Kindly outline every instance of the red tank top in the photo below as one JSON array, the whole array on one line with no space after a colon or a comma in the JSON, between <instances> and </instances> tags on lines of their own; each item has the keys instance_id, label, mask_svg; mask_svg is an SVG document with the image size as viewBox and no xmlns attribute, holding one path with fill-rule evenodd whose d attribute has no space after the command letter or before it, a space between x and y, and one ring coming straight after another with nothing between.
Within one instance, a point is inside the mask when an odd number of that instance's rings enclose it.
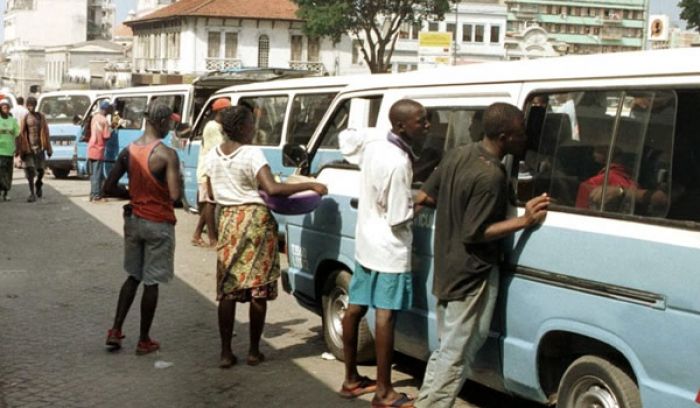
<instances>
[{"instance_id":1,"label":"red tank top","mask_svg":"<svg viewBox=\"0 0 700 408\"><path fill-rule=\"evenodd\" d=\"M176 220L174 212L174 206L169 193L167 182L161 182L154 177L149 166L149 159L153 151L162 141L158 140L146 145L139 145L132 143L128 145L129 159L128 163L129 191L134 214L141 218L155 222L166 222L175 224Z\"/></svg>"}]
</instances>

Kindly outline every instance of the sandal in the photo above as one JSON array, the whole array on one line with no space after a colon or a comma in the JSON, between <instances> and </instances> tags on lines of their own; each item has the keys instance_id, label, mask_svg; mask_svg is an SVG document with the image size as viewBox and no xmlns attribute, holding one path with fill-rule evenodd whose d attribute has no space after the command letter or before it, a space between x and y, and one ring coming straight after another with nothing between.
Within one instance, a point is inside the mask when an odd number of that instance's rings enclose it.
<instances>
[{"instance_id":1,"label":"sandal","mask_svg":"<svg viewBox=\"0 0 700 408\"><path fill-rule=\"evenodd\" d=\"M350 399L366 394L371 393L376 391L377 385L376 381L369 378L365 376L361 376L358 383L352 387L347 387L343 384L338 394L343 398Z\"/></svg>"},{"instance_id":2,"label":"sandal","mask_svg":"<svg viewBox=\"0 0 700 408\"><path fill-rule=\"evenodd\" d=\"M121 340L126 337L119 331L121 330L111 329L108 332L106 342L106 346L110 347L110 351L115 351L121 348Z\"/></svg>"},{"instance_id":3,"label":"sandal","mask_svg":"<svg viewBox=\"0 0 700 408\"><path fill-rule=\"evenodd\" d=\"M151 353L156 351L160 349L160 345L158 342L151 339L146 340L148 341L139 341L137 345L136 352L137 355L143 355Z\"/></svg>"},{"instance_id":4,"label":"sandal","mask_svg":"<svg viewBox=\"0 0 700 408\"><path fill-rule=\"evenodd\" d=\"M415 398L412 397L405 393L400 393L398 398L388 403L383 403L372 400L371 405L372 408L409 408L414 407Z\"/></svg>"},{"instance_id":5,"label":"sandal","mask_svg":"<svg viewBox=\"0 0 700 408\"><path fill-rule=\"evenodd\" d=\"M246 364L250 366L256 366L265 361L265 357L262 353L258 353L258 355L257 356L249 355L246 360Z\"/></svg>"},{"instance_id":6,"label":"sandal","mask_svg":"<svg viewBox=\"0 0 700 408\"><path fill-rule=\"evenodd\" d=\"M204 240L200 237L201 238L194 238L190 241L193 246L206 247L208 246Z\"/></svg>"},{"instance_id":7,"label":"sandal","mask_svg":"<svg viewBox=\"0 0 700 408\"><path fill-rule=\"evenodd\" d=\"M224 357L220 357L219 368L226 369L231 368L232 366L237 364L237 357L234 355L232 355L231 358Z\"/></svg>"}]
</instances>

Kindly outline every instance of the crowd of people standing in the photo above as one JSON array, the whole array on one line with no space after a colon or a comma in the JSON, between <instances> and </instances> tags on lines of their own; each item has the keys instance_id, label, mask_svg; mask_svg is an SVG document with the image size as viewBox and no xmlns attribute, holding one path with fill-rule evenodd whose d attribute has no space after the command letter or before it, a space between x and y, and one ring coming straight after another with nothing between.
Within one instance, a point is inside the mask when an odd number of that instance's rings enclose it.
<instances>
[{"instance_id":1,"label":"crowd of people standing","mask_svg":"<svg viewBox=\"0 0 700 408\"><path fill-rule=\"evenodd\" d=\"M13 171L14 167L23 167L29 186L30 194L27 198L27 202L34 202L43 196L43 179L46 167L45 162L53 153L49 138L48 124L44 115L36 110L38 101L33 97L28 97L24 106L25 100L21 97L17 97L17 106L11 108L10 100L4 99L0 100L0 196L3 201L11 200L9 193L12 186Z\"/></svg>"}]
</instances>

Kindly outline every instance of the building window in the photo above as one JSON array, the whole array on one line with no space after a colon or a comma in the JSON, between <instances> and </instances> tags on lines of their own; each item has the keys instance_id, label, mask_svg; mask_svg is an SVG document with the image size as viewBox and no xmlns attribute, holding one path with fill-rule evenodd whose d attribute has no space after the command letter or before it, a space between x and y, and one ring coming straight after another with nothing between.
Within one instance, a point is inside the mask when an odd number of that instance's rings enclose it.
<instances>
[{"instance_id":1,"label":"building window","mask_svg":"<svg viewBox=\"0 0 700 408\"><path fill-rule=\"evenodd\" d=\"M429 22L428 27L428 31L435 32L439 31L439 24L436 22Z\"/></svg>"},{"instance_id":2,"label":"building window","mask_svg":"<svg viewBox=\"0 0 700 408\"><path fill-rule=\"evenodd\" d=\"M463 26L462 39L463 42L472 42L473 40L473 36L472 32L473 28L473 25L469 24L464 24Z\"/></svg>"},{"instance_id":3,"label":"building window","mask_svg":"<svg viewBox=\"0 0 700 408\"><path fill-rule=\"evenodd\" d=\"M352 45L352 64L358 64L361 60L362 57L360 56L362 44L363 43L359 40L353 40Z\"/></svg>"},{"instance_id":4,"label":"building window","mask_svg":"<svg viewBox=\"0 0 700 408\"><path fill-rule=\"evenodd\" d=\"M316 62L320 61L320 41L319 37L308 37L308 62Z\"/></svg>"},{"instance_id":5,"label":"building window","mask_svg":"<svg viewBox=\"0 0 700 408\"><path fill-rule=\"evenodd\" d=\"M269 54L270 48L269 37L266 35L262 35L259 37L258 54L258 68L267 68L269 65Z\"/></svg>"},{"instance_id":6,"label":"building window","mask_svg":"<svg viewBox=\"0 0 700 408\"><path fill-rule=\"evenodd\" d=\"M416 22L412 24L411 39L416 40L419 38L419 34L422 29L421 24Z\"/></svg>"},{"instance_id":7,"label":"building window","mask_svg":"<svg viewBox=\"0 0 700 408\"><path fill-rule=\"evenodd\" d=\"M454 23L447 23L446 26L446 31L452 34L452 38L455 39L456 37L456 24Z\"/></svg>"},{"instance_id":8,"label":"building window","mask_svg":"<svg viewBox=\"0 0 700 408\"><path fill-rule=\"evenodd\" d=\"M475 30L474 41L478 43L483 43L484 41L484 25L475 25Z\"/></svg>"},{"instance_id":9,"label":"building window","mask_svg":"<svg viewBox=\"0 0 700 408\"><path fill-rule=\"evenodd\" d=\"M500 41L500 26L496 25L497 26L491 26L490 31L490 42L493 43L499 43Z\"/></svg>"},{"instance_id":10,"label":"building window","mask_svg":"<svg viewBox=\"0 0 700 408\"><path fill-rule=\"evenodd\" d=\"M237 56L238 34L235 32L226 32L225 35L225 58L230 59L235 59Z\"/></svg>"},{"instance_id":11,"label":"building window","mask_svg":"<svg viewBox=\"0 0 700 408\"><path fill-rule=\"evenodd\" d=\"M408 39L410 36L410 25L407 23L405 23L400 26L399 33L399 39Z\"/></svg>"},{"instance_id":12,"label":"building window","mask_svg":"<svg viewBox=\"0 0 700 408\"><path fill-rule=\"evenodd\" d=\"M302 59L303 41L303 37L300 35L291 35L291 61L301 61Z\"/></svg>"},{"instance_id":13,"label":"building window","mask_svg":"<svg viewBox=\"0 0 700 408\"><path fill-rule=\"evenodd\" d=\"M207 54L208 58L220 58L221 40L221 32L208 32L208 52Z\"/></svg>"}]
</instances>

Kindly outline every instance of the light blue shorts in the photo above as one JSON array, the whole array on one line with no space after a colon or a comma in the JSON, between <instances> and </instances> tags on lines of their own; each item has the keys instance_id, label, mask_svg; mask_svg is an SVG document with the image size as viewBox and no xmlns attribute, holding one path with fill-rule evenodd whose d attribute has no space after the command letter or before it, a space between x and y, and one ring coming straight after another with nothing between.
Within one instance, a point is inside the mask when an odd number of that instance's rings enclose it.
<instances>
[{"instance_id":1,"label":"light blue shorts","mask_svg":"<svg viewBox=\"0 0 700 408\"><path fill-rule=\"evenodd\" d=\"M411 272L395 273L378 272L367 268L357 263L351 280L349 290L349 304L372 307L376 309L399 310L407 310L411 308L413 296L412 286L412 276Z\"/></svg>"}]
</instances>

